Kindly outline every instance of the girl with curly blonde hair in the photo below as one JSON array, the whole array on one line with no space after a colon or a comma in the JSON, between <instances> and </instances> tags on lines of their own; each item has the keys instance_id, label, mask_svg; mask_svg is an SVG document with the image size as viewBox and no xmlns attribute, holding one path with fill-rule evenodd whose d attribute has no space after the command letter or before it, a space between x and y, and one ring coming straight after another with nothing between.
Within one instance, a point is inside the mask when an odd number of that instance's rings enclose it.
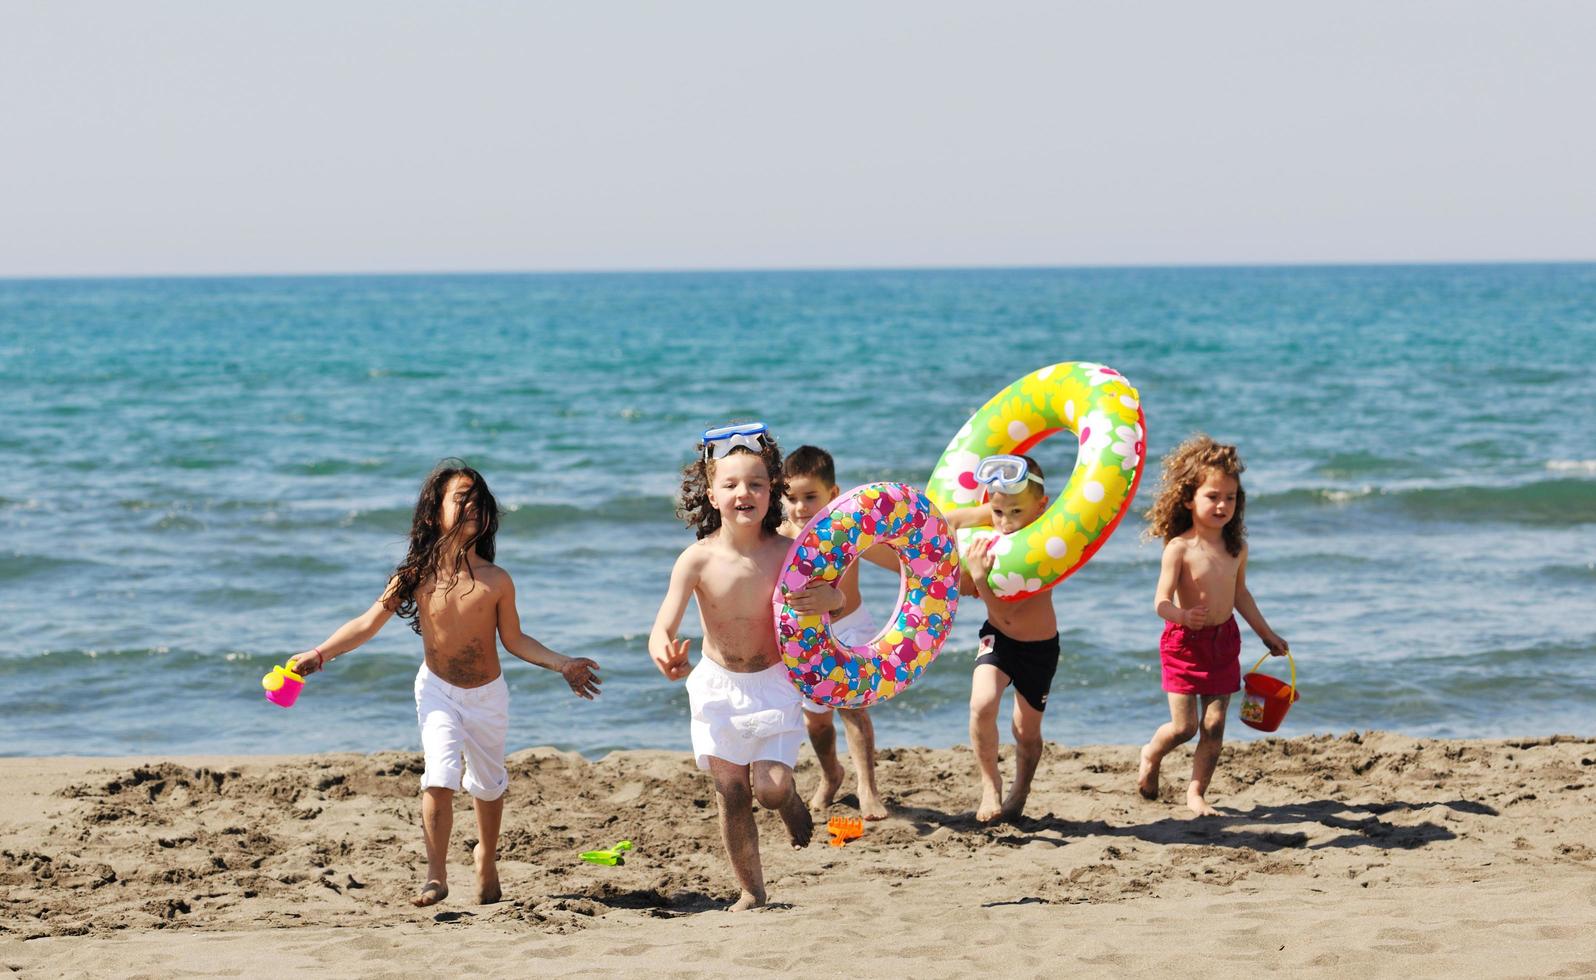
<instances>
[{"instance_id":1,"label":"girl with curly blonde hair","mask_svg":"<svg viewBox=\"0 0 1596 980\"><path fill-rule=\"evenodd\" d=\"M1158 798L1160 764L1165 755L1200 731L1186 803L1199 817L1217 814L1204 798L1220 754L1229 699L1241 686L1239 663L1241 640L1233 612L1239 612L1274 656L1287 653L1287 643L1269 627L1244 583L1247 549L1244 519L1245 495L1239 479L1245 468L1234 446L1221 444L1202 433L1185 440L1164 458L1160 492L1147 513L1146 537L1160 537L1165 543L1155 601L1156 612L1166 623L1160 643L1163 685L1168 698L1170 721L1161 726L1142 750L1137 789L1146 799Z\"/></svg>"}]
</instances>

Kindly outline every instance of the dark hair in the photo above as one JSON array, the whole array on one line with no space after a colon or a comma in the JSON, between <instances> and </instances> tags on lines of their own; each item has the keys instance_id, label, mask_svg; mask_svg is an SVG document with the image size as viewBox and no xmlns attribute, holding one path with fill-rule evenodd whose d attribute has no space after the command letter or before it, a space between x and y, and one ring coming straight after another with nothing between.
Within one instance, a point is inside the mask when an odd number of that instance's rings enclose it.
<instances>
[{"instance_id":1,"label":"dark hair","mask_svg":"<svg viewBox=\"0 0 1596 980\"><path fill-rule=\"evenodd\" d=\"M451 458L440 462L423 482L414 511L407 555L393 572L397 581L392 591L384 597L384 604L402 618L410 620L413 631L420 635L421 627L416 592L423 582L448 577L455 581L463 570L475 582L469 559L471 551L490 562L494 560L499 517L497 503L481 474L460 460ZM449 532L443 533L439 527L445 491L451 480L462 475L472 482L461 503L460 518ZM466 515L475 516L476 530L468 537L464 532ZM445 594L455 586L452 580Z\"/></svg>"},{"instance_id":2,"label":"dark hair","mask_svg":"<svg viewBox=\"0 0 1596 980\"><path fill-rule=\"evenodd\" d=\"M804 444L786 456L783 466L783 477L787 480L800 477L816 477L829 488L836 485L834 460L828 452L821 448Z\"/></svg>"},{"instance_id":3,"label":"dark hair","mask_svg":"<svg viewBox=\"0 0 1596 980\"><path fill-rule=\"evenodd\" d=\"M713 478L714 460L707 461L700 446L697 458L683 469L680 500L677 509L677 516L702 539L716 532L721 527L721 515L712 502L708 487ZM761 437L762 451L758 454L764 462L771 484L770 503L761 525L764 532L777 534L783 521L782 499L786 490L786 482L782 472L782 459L776 439L767 431ZM737 446L728 455L743 453L753 455L752 450Z\"/></svg>"},{"instance_id":4,"label":"dark hair","mask_svg":"<svg viewBox=\"0 0 1596 980\"><path fill-rule=\"evenodd\" d=\"M1020 455L1020 458L1026 461L1029 473L1034 475L1040 479L1045 479L1045 474L1042 467L1036 459L1029 455Z\"/></svg>"},{"instance_id":5,"label":"dark hair","mask_svg":"<svg viewBox=\"0 0 1596 980\"><path fill-rule=\"evenodd\" d=\"M1240 477L1245 468L1234 445L1220 444L1205 434L1198 433L1180 444L1163 458L1160 491L1146 513L1148 525L1143 537L1160 537L1167 543L1193 527L1193 515L1189 506L1195 499L1196 492L1209 474L1216 472L1234 479L1238 485L1234 513L1222 530L1222 539L1229 554L1238 557L1245 541L1246 531L1244 520L1245 494Z\"/></svg>"}]
</instances>

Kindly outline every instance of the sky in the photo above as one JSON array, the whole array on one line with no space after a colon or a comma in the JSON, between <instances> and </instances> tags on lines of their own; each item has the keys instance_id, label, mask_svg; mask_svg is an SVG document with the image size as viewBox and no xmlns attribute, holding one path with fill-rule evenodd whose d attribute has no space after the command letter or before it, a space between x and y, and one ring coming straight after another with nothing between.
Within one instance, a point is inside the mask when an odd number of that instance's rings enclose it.
<instances>
[{"instance_id":1,"label":"sky","mask_svg":"<svg viewBox=\"0 0 1596 980\"><path fill-rule=\"evenodd\" d=\"M537 2L6 0L0 7L0 277L811 267L1030 266L1596 260L1596 3L1408 0L979 3Z\"/></svg>"}]
</instances>

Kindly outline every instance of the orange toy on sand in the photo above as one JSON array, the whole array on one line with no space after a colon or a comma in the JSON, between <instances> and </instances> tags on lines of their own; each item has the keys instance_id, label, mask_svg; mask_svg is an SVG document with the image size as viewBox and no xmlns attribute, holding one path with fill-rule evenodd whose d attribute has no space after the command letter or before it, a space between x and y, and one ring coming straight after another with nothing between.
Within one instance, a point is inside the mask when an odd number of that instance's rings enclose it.
<instances>
[{"instance_id":1,"label":"orange toy on sand","mask_svg":"<svg viewBox=\"0 0 1596 980\"><path fill-rule=\"evenodd\" d=\"M862 818L833 817L828 820L827 829L832 836L829 846L842 848L848 841L862 837L863 831L863 822Z\"/></svg>"}]
</instances>

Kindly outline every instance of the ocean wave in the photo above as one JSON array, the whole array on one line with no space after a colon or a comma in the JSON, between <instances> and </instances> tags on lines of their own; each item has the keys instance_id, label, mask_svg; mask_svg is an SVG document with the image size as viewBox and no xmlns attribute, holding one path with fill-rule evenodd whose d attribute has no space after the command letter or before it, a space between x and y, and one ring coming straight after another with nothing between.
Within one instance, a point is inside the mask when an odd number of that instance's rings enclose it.
<instances>
[{"instance_id":1,"label":"ocean wave","mask_svg":"<svg viewBox=\"0 0 1596 980\"><path fill-rule=\"evenodd\" d=\"M0 679L17 681L37 676L78 673L87 670L110 671L112 676L140 677L155 666L175 684L191 682L250 690L263 674L301 651L303 647L266 652L231 650L202 651L158 645L146 647L57 649L0 657ZM363 655L339 660L336 668L340 676L349 678L352 688L361 680L379 681L414 675L418 661L415 656L367 652Z\"/></svg>"},{"instance_id":2,"label":"ocean wave","mask_svg":"<svg viewBox=\"0 0 1596 980\"><path fill-rule=\"evenodd\" d=\"M309 506L282 501L244 499L216 500L194 499L154 499L134 496L114 502L119 511L143 516L143 527L153 531L187 531L203 529L212 522L228 526L240 518L278 530L352 529L407 535L414 514L412 505L342 509L334 501L318 501ZM626 495L598 502L590 506L565 503L501 503L500 530L528 531L563 525L586 524L632 524L674 520L675 499L664 495ZM8 506L24 508L37 502L10 502Z\"/></svg>"},{"instance_id":3,"label":"ocean wave","mask_svg":"<svg viewBox=\"0 0 1596 980\"><path fill-rule=\"evenodd\" d=\"M76 569L80 570L95 567L95 562L20 553L12 553L0 556L0 581L13 581L47 574L59 571Z\"/></svg>"},{"instance_id":4,"label":"ocean wave","mask_svg":"<svg viewBox=\"0 0 1596 980\"><path fill-rule=\"evenodd\" d=\"M500 504L500 531L533 531L557 526L581 524L632 524L674 520L675 501L666 495L619 496L589 506L561 503L521 504ZM376 530L400 534L408 533L413 513L412 507L396 508L391 507L349 512L335 523L340 527Z\"/></svg>"},{"instance_id":5,"label":"ocean wave","mask_svg":"<svg viewBox=\"0 0 1596 980\"><path fill-rule=\"evenodd\" d=\"M282 593L272 589L249 588L233 585L224 585L192 592L192 597L197 604L203 607L232 611L247 609L263 609L280 608L284 600Z\"/></svg>"},{"instance_id":6,"label":"ocean wave","mask_svg":"<svg viewBox=\"0 0 1596 980\"><path fill-rule=\"evenodd\" d=\"M364 458L360 459L328 459L294 463L283 468L283 472L299 475L316 476L339 475L355 473L373 473L388 470L400 473L408 473L409 469L396 469L400 465L392 460L376 458Z\"/></svg>"},{"instance_id":7,"label":"ocean wave","mask_svg":"<svg viewBox=\"0 0 1596 980\"><path fill-rule=\"evenodd\" d=\"M1406 476L1424 476L1424 468L1405 458L1368 452L1335 453L1327 459L1315 465L1312 471L1317 475L1328 479L1353 480L1360 477L1401 475Z\"/></svg>"},{"instance_id":8,"label":"ocean wave","mask_svg":"<svg viewBox=\"0 0 1596 980\"><path fill-rule=\"evenodd\" d=\"M366 377L373 379L420 380L428 380L446 377L446 372L439 370L417 369L413 368L404 369L371 368L366 371Z\"/></svg>"},{"instance_id":9,"label":"ocean wave","mask_svg":"<svg viewBox=\"0 0 1596 980\"><path fill-rule=\"evenodd\" d=\"M1471 485L1390 489L1366 486L1357 488L1300 488L1276 494L1258 495L1254 505L1261 508L1366 507L1392 510L1417 519L1424 520L1568 526L1596 522L1596 482L1580 479L1551 479L1510 486L1487 486Z\"/></svg>"},{"instance_id":10,"label":"ocean wave","mask_svg":"<svg viewBox=\"0 0 1596 980\"><path fill-rule=\"evenodd\" d=\"M183 456L172 456L159 461L157 465L163 467L169 467L185 470L212 470L237 465L239 460L225 457Z\"/></svg>"},{"instance_id":11,"label":"ocean wave","mask_svg":"<svg viewBox=\"0 0 1596 980\"><path fill-rule=\"evenodd\" d=\"M1554 583L1569 583L1579 585L1596 583L1596 562L1590 562L1580 565L1551 565L1540 568L1535 574L1546 581Z\"/></svg>"},{"instance_id":12,"label":"ocean wave","mask_svg":"<svg viewBox=\"0 0 1596 980\"><path fill-rule=\"evenodd\" d=\"M160 659L162 667L185 667L212 660L190 651L174 651L164 646L109 649L87 648L56 649L4 657L0 657L0 678L13 677L72 669L80 669L85 661L103 661L114 664L138 665L153 659Z\"/></svg>"},{"instance_id":13,"label":"ocean wave","mask_svg":"<svg viewBox=\"0 0 1596 980\"><path fill-rule=\"evenodd\" d=\"M1338 506L1383 494L1382 490L1369 486L1357 488L1299 488L1271 494L1248 493L1253 507L1284 508L1315 506Z\"/></svg>"},{"instance_id":14,"label":"ocean wave","mask_svg":"<svg viewBox=\"0 0 1596 980\"><path fill-rule=\"evenodd\" d=\"M1596 459L1591 460L1551 460L1546 463L1546 469L1552 472L1561 473L1581 473L1596 476Z\"/></svg>"},{"instance_id":15,"label":"ocean wave","mask_svg":"<svg viewBox=\"0 0 1596 980\"><path fill-rule=\"evenodd\" d=\"M148 530L159 532L184 532L197 531L206 529L206 524L199 519L183 514L174 512L165 514L152 522L145 525Z\"/></svg>"},{"instance_id":16,"label":"ocean wave","mask_svg":"<svg viewBox=\"0 0 1596 980\"><path fill-rule=\"evenodd\" d=\"M615 497L590 507L565 504L518 504L501 508L501 529L532 530L565 524L630 524L660 521L674 521L675 502L671 497L642 495Z\"/></svg>"}]
</instances>

